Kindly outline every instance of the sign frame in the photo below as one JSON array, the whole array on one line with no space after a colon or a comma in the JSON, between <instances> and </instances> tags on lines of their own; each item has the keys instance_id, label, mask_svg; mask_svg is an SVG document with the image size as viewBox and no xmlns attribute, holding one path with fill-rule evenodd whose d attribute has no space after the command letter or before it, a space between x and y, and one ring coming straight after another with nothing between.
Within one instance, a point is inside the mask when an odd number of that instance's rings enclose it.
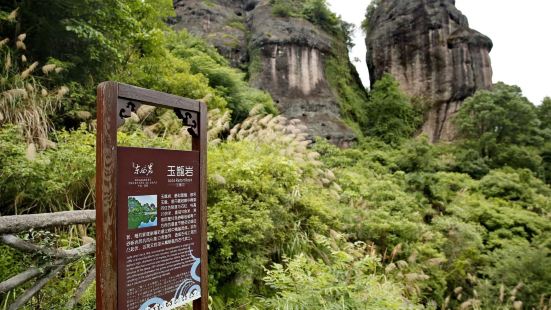
<instances>
[{"instance_id":1,"label":"sign frame","mask_svg":"<svg viewBox=\"0 0 551 310\"><path fill-rule=\"evenodd\" d=\"M178 117L182 120L192 138L192 151L199 151L199 221L200 227L199 236L201 244L200 256L201 262L199 269L200 277L201 297L193 302L193 310L208 310L208 265L207 242L207 107L205 103L191 99L111 81L106 81L97 86L97 128L96 151L96 283L96 309L101 310L117 310L118 308L117 231L117 128L142 104L173 109Z\"/></svg>"}]
</instances>

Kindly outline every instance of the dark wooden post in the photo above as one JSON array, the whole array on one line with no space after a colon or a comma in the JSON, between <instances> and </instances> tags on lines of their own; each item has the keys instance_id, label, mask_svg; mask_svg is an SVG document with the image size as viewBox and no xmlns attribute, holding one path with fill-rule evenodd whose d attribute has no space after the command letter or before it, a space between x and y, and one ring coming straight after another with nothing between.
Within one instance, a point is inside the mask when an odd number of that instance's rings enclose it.
<instances>
[{"instance_id":1,"label":"dark wooden post","mask_svg":"<svg viewBox=\"0 0 551 310\"><path fill-rule=\"evenodd\" d=\"M114 82L104 82L97 87L97 123L96 178L96 225L97 233L96 262L97 274L96 279L97 309L104 310L123 309L118 303L124 292L119 292L119 269L120 259L117 246L121 237L117 233L120 223L117 217L117 150L117 129L131 113L136 111L140 104L144 104L167 108L172 108L185 125L190 127L188 131L192 137L192 151L197 151L199 155L199 169L198 216L200 244L200 279L201 297L193 302L193 310L208 310L208 277L207 236L207 110L206 104L194 100Z\"/></svg>"},{"instance_id":2,"label":"dark wooden post","mask_svg":"<svg viewBox=\"0 0 551 310\"><path fill-rule=\"evenodd\" d=\"M201 260L206 262L200 266L201 287L201 291L209 293L208 292L208 253L206 244L207 236L207 148L208 144L207 137L207 108L205 104L201 102L200 106L199 119L199 137L193 137L192 142L192 150L199 151L200 153L200 205L200 215L201 227L200 236L201 240L204 240L204 246L201 247ZM206 296L194 301L193 306L194 310L208 310L208 293L204 295Z\"/></svg>"},{"instance_id":3,"label":"dark wooden post","mask_svg":"<svg viewBox=\"0 0 551 310\"><path fill-rule=\"evenodd\" d=\"M98 309L117 309L117 261L116 238L117 227L116 212L116 186L117 182L116 175L117 158L116 153L117 139L116 135L117 129L116 113L118 94L118 84L113 82L106 82L99 85L97 91L97 128L96 163L96 247L96 303Z\"/></svg>"}]
</instances>

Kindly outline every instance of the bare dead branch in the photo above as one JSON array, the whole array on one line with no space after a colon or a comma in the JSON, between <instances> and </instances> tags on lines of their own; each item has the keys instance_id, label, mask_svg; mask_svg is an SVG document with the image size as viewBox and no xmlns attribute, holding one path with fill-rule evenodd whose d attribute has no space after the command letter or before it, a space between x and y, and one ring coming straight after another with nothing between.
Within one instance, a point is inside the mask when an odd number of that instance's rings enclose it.
<instances>
[{"instance_id":1,"label":"bare dead branch","mask_svg":"<svg viewBox=\"0 0 551 310\"><path fill-rule=\"evenodd\" d=\"M27 270L4 281L0 283L0 293L4 293L12 289L25 283L31 279L38 276L43 274L52 268L61 264L65 261L61 259L54 262L41 267L32 267Z\"/></svg>"},{"instance_id":2,"label":"bare dead branch","mask_svg":"<svg viewBox=\"0 0 551 310\"><path fill-rule=\"evenodd\" d=\"M57 266L47 275L42 278L35 283L34 286L28 289L13 302L8 309L13 310L19 309L21 307L37 293L53 278L65 267L68 262L66 260L65 263Z\"/></svg>"},{"instance_id":3,"label":"bare dead branch","mask_svg":"<svg viewBox=\"0 0 551 310\"><path fill-rule=\"evenodd\" d=\"M47 248L42 246L37 245L13 235L3 235L0 237L0 241L16 249L23 251L23 252L36 253L36 252L45 254L52 257L61 258L65 258L80 257L86 255L91 254L95 252L95 243L90 243L77 248L68 250Z\"/></svg>"},{"instance_id":4,"label":"bare dead branch","mask_svg":"<svg viewBox=\"0 0 551 310\"><path fill-rule=\"evenodd\" d=\"M25 283L29 280L41 274L42 272L39 268L35 267L31 267L31 268L4 281L0 283L0 294L4 293L16 287Z\"/></svg>"},{"instance_id":5,"label":"bare dead branch","mask_svg":"<svg viewBox=\"0 0 551 310\"><path fill-rule=\"evenodd\" d=\"M80 301L83 295L87 289L92 283L95 279L96 275L96 270L94 266L90 271L86 277L79 285L74 295L66 304L65 308L68 309L73 309L76 304Z\"/></svg>"},{"instance_id":6,"label":"bare dead branch","mask_svg":"<svg viewBox=\"0 0 551 310\"><path fill-rule=\"evenodd\" d=\"M28 230L32 228L42 228L56 226L93 223L96 217L95 210L81 210L77 211L68 211L51 213L35 214L24 215L4 216L0 216L0 234L15 233Z\"/></svg>"}]
</instances>

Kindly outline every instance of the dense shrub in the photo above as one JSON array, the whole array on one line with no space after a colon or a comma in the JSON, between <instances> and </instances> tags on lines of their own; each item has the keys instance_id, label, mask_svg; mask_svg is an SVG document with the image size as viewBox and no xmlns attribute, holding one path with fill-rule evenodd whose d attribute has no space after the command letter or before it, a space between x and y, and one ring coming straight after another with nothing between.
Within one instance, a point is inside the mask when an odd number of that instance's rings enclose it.
<instances>
[{"instance_id":1,"label":"dense shrub","mask_svg":"<svg viewBox=\"0 0 551 310\"><path fill-rule=\"evenodd\" d=\"M373 88L369 95L369 100L364 108L366 112L367 123L365 127L365 134L379 138L388 143L396 143L405 138L410 138L420 125L420 115L416 112L409 99L399 88L397 81L391 76L386 74L374 84Z\"/></svg>"}]
</instances>

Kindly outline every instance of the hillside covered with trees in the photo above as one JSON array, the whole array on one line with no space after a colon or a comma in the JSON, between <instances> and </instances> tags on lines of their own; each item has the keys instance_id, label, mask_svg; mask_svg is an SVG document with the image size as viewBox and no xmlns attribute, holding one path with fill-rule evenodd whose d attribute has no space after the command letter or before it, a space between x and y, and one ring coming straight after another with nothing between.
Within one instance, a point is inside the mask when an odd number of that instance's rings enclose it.
<instances>
[{"instance_id":1,"label":"hillside covered with trees","mask_svg":"<svg viewBox=\"0 0 551 310\"><path fill-rule=\"evenodd\" d=\"M0 216L95 208L95 88L100 81L113 80L200 100L209 107L208 190L209 300L212 309L551 309L551 98L535 105L527 100L517 86L498 83L489 90L480 90L464 102L454 121L459 135L454 142L431 144L420 132L426 108L422 100L404 95L395 79L387 74L375 83L365 99L345 86L353 73L338 74L344 65L329 66L325 72L333 87L340 88L341 112L358 137L354 147L338 148L321 137L309 142L307 130L302 122L279 115L276 103L268 93L249 85L250 73L231 67L230 62L202 38L166 25L175 12L171 0L71 0L39 1L23 0L0 4ZM119 145L189 150L190 137L172 111L142 106L118 131ZM93 255L87 255L68 265L25 304L24 309L63 309L95 262ZM291 15L312 20L345 41L349 34L323 0L305 0L300 12L290 1L273 0L273 16ZM71 249L85 244L95 237L95 225L80 226L23 232L17 237L40 245ZM0 243L0 282L52 260L48 255L32 255ZM34 284L34 280L0 293L0 308L5 309ZM74 309L95 309L95 285L90 285Z\"/></svg>"}]
</instances>

